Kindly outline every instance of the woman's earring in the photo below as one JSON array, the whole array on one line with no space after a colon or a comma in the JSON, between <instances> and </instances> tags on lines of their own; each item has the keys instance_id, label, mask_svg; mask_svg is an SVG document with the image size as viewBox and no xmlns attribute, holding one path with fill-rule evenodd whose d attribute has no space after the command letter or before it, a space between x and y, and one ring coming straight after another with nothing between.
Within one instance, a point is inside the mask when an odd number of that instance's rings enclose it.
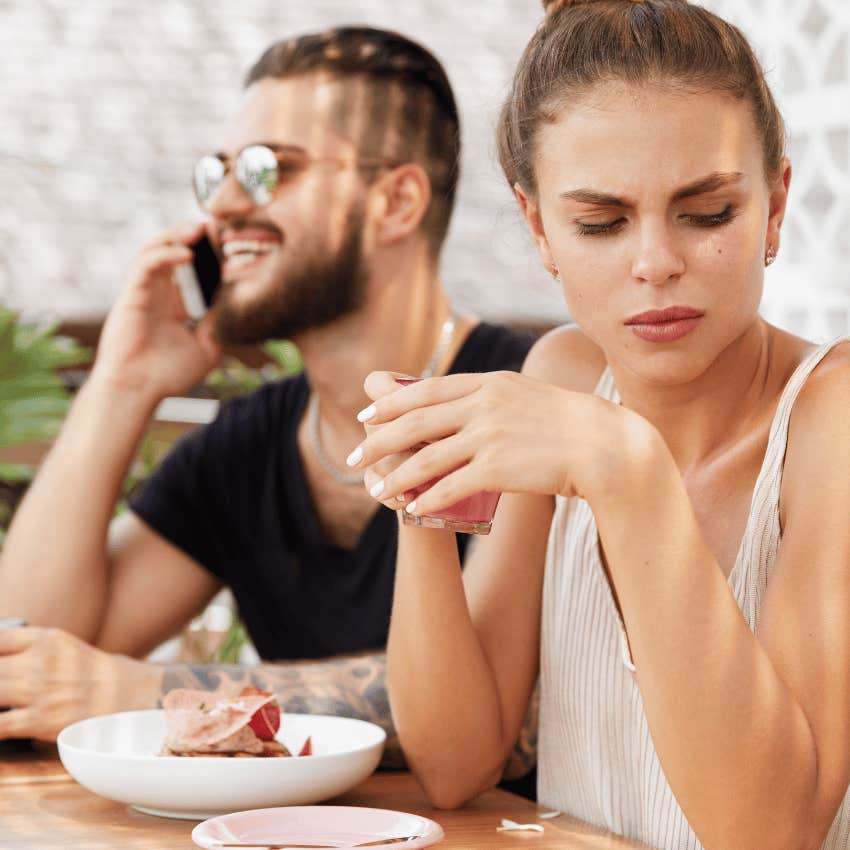
<instances>
[{"instance_id":1,"label":"woman's earring","mask_svg":"<svg viewBox=\"0 0 850 850\"><path fill-rule=\"evenodd\" d=\"M772 265L776 259L777 255L776 249L772 246L773 245L769 246L765 256L765 266L768 267Z\"/></svg>"},{"instance_id":2,"label":"woman's earring","mask_svg":"<svg viewBox=\"0 0 850 850\"><path fill-rule=\"evenodd\" d=\"M554 280L559 281L561 280L560 273L559 269L557 265L553 263L552 265L551 272Z\"/></svg>"}]
</instances>

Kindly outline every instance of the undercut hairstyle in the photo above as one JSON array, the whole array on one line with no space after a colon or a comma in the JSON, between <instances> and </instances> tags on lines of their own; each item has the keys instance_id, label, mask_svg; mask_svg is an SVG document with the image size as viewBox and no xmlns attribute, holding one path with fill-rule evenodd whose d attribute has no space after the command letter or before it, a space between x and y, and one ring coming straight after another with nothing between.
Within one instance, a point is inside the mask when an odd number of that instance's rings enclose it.
<instances>
[{"instance_id":1,"label":"undercut hairstyle","mask_svg":"<svg viewBox=\"0 0 850 850\"><path fill-rule=\"evenodd\" d=\"M247 73L245 87L266 78L283 79L321 72L343 83L341 107L332 111L335 128L355 145L360 158L396 165L418 163L429 176L432 198L421 225L434 254L438 253L448 229L459 177L460 137L459 116L453 92L444 68L432 53L420 45L395 32L355 25L300 36L273 43ZM374 176L374 166L365 164L360 167L366 177Z\"/></svg>"},{"instance_id":2,"label":"undercut hairstyle","mask_svg":"<svg viewBox=\"0 0 850 850\"><path fill-rule=\"evenodd\" d=\"M498 134L499 158L510 187L518 184L532 195L537 189L534 169L537 135L542 124L557 122L560 113L600 83L621 82L632 85L672 85L686 90L720 92L748 104L762 143L766 179L778 178L785 153L785 126L759 62L742 31L706 9L683 0L543 0L546 16L520 59L511 90L500 115Z\"/></svg>"}]
</instances>

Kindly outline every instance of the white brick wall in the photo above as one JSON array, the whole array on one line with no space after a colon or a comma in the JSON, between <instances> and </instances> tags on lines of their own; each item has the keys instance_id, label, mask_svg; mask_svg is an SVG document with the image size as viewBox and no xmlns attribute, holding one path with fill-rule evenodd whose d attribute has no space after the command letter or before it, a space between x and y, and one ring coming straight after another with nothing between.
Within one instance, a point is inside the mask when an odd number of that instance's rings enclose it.
<instances>
[{"instance_id":1,"label":"white brick wall","mask_svg":"<svg viewBox=\"0 0 850 850\"><path fill-rule=\"evenodd\" d=\"M515 61L540 17L540 0L412 0L402 3L397 0L148 0L0 0L0 115L0 301L31 313L76 316L103 313L113 299L136 246L159 229L196 213L187 178L196 155L215 146L224 122L238 100L243 72L270 41L291 34L354 21L395 28L428 44L447 65L464 117L464 175L454 224L445 255L445 278L456 301L492 318L513 317L554 320L566 317L558 291L540 267L495 161L492 127ZM826 203L816 190L797 216L798 250L774 271L789 284L815 269L820 283L827 269L831 285L806 289L846 303L850 282L846 267L848 223L825 231L802 226ZM845 26L850 0L750 0L743 25L758 39L776 38L788 21L787 8L818 3L833 31ZM848 121L850 105L846 104L843 124L834 124L835 164L825 178L837 197L850 198ZM818 158L811 155L798 171L797 183L817 187ZM801 139L816 117L799 107L793 113ZM711 5L734 15L743 8L738 0L711 0ZM812 253L811 233L819 234L817 265L801 251ZM816 81L804 85L807 102L815 84L830 92L837 88ZM834 64L846 90L847 67Z\"/></svg>"}]
</instances>

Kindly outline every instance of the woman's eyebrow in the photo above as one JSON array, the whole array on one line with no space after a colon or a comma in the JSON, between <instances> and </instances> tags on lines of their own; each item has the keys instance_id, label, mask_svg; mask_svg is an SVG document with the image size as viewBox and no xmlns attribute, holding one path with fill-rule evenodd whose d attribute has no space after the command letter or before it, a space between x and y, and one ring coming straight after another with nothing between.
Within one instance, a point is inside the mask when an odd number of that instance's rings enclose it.
<instances>
[{"instance_id":1,"label":"woman's eyebrow","mask_svg":"<svg viewBox=\"0 0 850 850\"><path fill-rule=\"evenodd\" d=\"M610 207L614 206L619 207L635 207L636 203L626 198L622 198L606 193L584 188L561 192L559 198L565 200L570 200L585 204Z\"/></svg>"},{"instance_id":2,"label":"woman's eyebrow","mask_svg":"<svg viewBox=\"0 0 850 850\"><path fill-rule=\"evenodd\" d=\"M677 191L673 196L672 201L678 201L687 198L711 192L741 181L745 178L745 174L738 172L714 172L705 177L701 178Z\"/></svg>"},{"instance_id":3,"label":"woman's eyebrow","mask_svg":"<svg viewBox=\"0 0 850 850\"><path fill-rule=\"evenodd\" d=\"M713 172L676 191L671 200L676 201L708 193L741 181L746 177L742 172ZM585 204L598 206L611 207L634 208L638 204L631 199L587 188L580 188L559 193L559 198Z\"/></svg>"}]
</instances>

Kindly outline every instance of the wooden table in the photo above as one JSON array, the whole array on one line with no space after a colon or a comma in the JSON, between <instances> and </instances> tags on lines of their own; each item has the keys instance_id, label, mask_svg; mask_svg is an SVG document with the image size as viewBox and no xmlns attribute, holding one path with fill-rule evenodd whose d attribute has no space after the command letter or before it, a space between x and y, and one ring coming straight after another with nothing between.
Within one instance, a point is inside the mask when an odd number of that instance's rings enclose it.
<instances>
[{"instance_id":1,"label":"wooden table","mask_svg":"<svg viewBox=\"0 0 850 850\"><path fill-rule=\"evenodd\" d=\"M54 850L70 848L77 850L143 850L188 850L195 847L189 835L196 822L151 817L87 792L64 771L53 747L43 746L36 751L10 755L0 752L0 849L5 850ZM526 850L622 850L641 846L564 816L542 821L544 832L496 832L503 817L522 823L538 822L538 806L525 799L498 789L486 792L461 811L434 811L410 773L377 773L350 792L332 801L336 804L387 808L425 815L440 823L446 834L439 847L478 850L518 848Z\"/></svg>"}]
</instances>

